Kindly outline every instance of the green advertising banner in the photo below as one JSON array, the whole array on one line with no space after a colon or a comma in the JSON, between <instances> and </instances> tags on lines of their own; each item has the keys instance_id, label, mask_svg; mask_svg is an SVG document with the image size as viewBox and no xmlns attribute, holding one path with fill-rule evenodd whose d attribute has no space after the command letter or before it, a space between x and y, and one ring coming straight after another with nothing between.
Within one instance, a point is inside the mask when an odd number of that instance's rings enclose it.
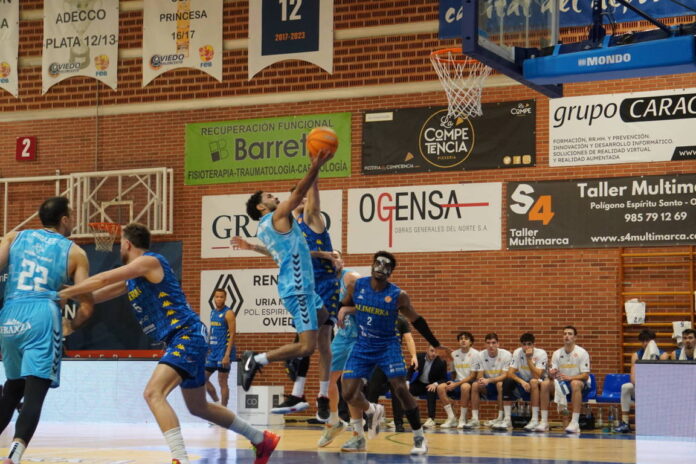
<instances>
[{"instance_id":1,"label":"green advertising banner","mask_svg":"<svg viewBox=\"0 0 696 464\"><path fill-rule=\"evenodd\" d=\"M335 156L321 168L321 177L346 177L350 176L351 136L351 113L325 114L187 124L185 146L185 185L192 185L298 179L303 177L309 166L309 158L305 143L307 134L315 127L325 126L330 127L338 134L339 146Z\"/></svg>"}]
</instances>

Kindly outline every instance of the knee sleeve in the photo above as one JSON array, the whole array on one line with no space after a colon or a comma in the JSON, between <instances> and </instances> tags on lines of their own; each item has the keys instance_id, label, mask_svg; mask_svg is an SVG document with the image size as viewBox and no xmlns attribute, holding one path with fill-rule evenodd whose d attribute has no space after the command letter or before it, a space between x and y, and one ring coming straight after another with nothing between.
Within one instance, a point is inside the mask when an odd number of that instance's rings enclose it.
<instances>
[{"instance_id":1,"label":"knee sleeve","mask_svg":"<svg viewBox=\"0 0 696 464\"><path fill-rule=\"evenodd\" d=\"M503 380L503 401L513 401L514 399L513 394L515 387L517 383L513 379L507 378Z\"/></svg>"}]
</instances>

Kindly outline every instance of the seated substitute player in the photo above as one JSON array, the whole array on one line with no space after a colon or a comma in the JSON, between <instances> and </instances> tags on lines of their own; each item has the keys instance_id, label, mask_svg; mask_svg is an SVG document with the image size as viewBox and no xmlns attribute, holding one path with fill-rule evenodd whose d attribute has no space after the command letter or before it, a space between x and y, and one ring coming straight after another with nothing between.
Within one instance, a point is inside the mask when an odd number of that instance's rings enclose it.
<instances>
[{"instance_id":1,"label":"seated substitute player","mask_svg":"<svg viewBox=\"0 0 696 464\"><path fill-rule=\"evenodd\" d=\"M696 330L692 329L685 329L682 333L683 347L675 350L669 357L673 360L695 360L694 354L696 346Z\"/></svg>"},{"instance_id":2,"label":"seated substitute player","mask_svg":"<svg viewBox=\"0 0 696 464\"><path fill-rule=\"evenodd\" d=\"M234 311L225 305L227 293L224 289L219 288L214 291L213 302L215 308L211 311L210 318L209 350L206 362L206 389L211 398L216 402L220 401L221 405L227 407L229 400L229 388L228 384L231 360L236 359L236 351L234 340L236 329L236 317ZM210 381L211 374L218 371L218 380L220 387L220 398L218 398L215 388Z\"/></svg>"},{"instance_id":3,"label":"seated substitute player","mask_svg":"<svg viewBox=\"0 0 696 464\"><path fill-rule=\"evenodd\" d=\"M521 346L514 351L512 357L512 363L503 384L504 417L502 426L508 430L512 427L511 418L512 400L523 398L523 392L529 393L532 413L530 422L523 427L527 431L532 431L539 425L540 393L541 384L545 377L548 359L546 351L535 347L535 336L530 333L524 333L520 338Z\"/></svg>"},{"instance_id":4,"label":"seated substitute player","mask_svg":"<svg viewBox=\"0 0 696 464\"><path fill-rule=\"evenodd\" d=\"M437 393L444 406L447 417L446 421L440 425L440 428L463 428L466 424L466 416L471 397L472 384L482 376L482 365L479 351L472 347L475 340L473 334L464 330L457 335L460 348L452 352L452 365L456 376L455 380L437 385ZM454 400L458 395L461 403L461 409L458 424L453 409ZM478 415L474 418L478 421Z\"/></svg>"},{"instance_id":5,"label":"seated substitute player","mask_svg":"<svg viewBox=\"0 0 696 464\"><path fill-rule=\"evenodd\" d=\"M613 429L618 433L627 433L631 431L629 423L629 417L632 400L635 398L635 364L637 360L658 359L664 360L669 358L669 354L658 348L654 342L656 338L655 332L649 329L643 329L638 335L638 339L642 346L642 348L631 355L631 363L630 382L623 384L621 388L621 405L622 417L618 426Z\"/></svg>"},{"instance_id":6,"label":"seated substitute player","mask_svg":"<svg viewBox=\"0 0 696 464\"><path fill-rule=\"evenodd\" d=\"M101 302L127 294L135 316L145 333L154 339L166 343L167 350L160 360L145 388L144 397L158 424L170 449L173 464L190 464L176 414L167 400L168 395L179 385L186 405L191 414L247 437L256 449L255 464L266 464L281 437L267 431L258 430L226 408L206 401L205 378L205 361L208 347L206 327L189 305L177 278L166 259L160 255L149 251L151 234L147 227L141 224L131 223L122 229L120 254L123 266L97 274L72 287L66 288L58 294L62 300L94 291L94 302Z\"/></svg>"},{"instance_id":7,"label":"seated substitute player","mask_svg":"<svg viewBox=\"0 0 696 464\"><path fill-rule=\"evenodd\" d=\"M534 431L539 432L547 432L549 428L548 423L548 411L550 400L555 392L555 386L554 379L564 383L570 392L572 405L572 419L565 429L566 433L580 433L579 420L582 404L582 395L584 391L590 389L590 357L587 351L581 347L576 345L577 330L572 326L565 326L563 330L564 346L553 353L549 373L549 378L543 381L541 391L540 403L541 413L541 421Z\"/></svg>"},{"instance_id":8,"label":"seated substitute player","mask_svg":"<svg viewBox=\"0 0 696 464\"><path fill-rule=\"evenodd\" d=\"M343 396L350 408L353 437L341 447L344 452L358 452L367 450L362 423L363 413L367 413L369 434L371 438L379 432L380 422L384 414L383 406L368 402L362 391L363 379L370 375L375 366L379 366L388 377L393 391L401 402L414 434L414 445L410 454L419 455L427 454L427 443L424 435L417 403L407 390L405 362L395 327L398 314L403 314L427 341L446 356L448 351L441 346L430 330L425 320L414 311L407 293L388 280L397 264L395 257L390 252L378 251L373 258L371 276L358 279L349 287L339 314L339 325L347 314L354 313L358 327L358 338L349 356L343 376Z\"/></svg>"},{"instance_id":9,"label":"seated substitute player","mask_svg":"<svg viewBox=\"0 0 696 464\"><path fill-rule=\"evenodd\" d=\"M497 334L490 333L485 336L486 349L479 352L483 374L472 385L471 399L472 415L472 419L464 424L464 429L472 429L476 428L480 425L478 419L479 407L481 398L486 399L491 398L495 395L497 400L499 415L490 425L494 427L503 420L502 414L503 410L502 406L503 398L503 382L507 375L512 359L511 353L507 350L499 348L499 342ZM502 424L497 430L503 429Z\"/></svg>"}]
</instances>

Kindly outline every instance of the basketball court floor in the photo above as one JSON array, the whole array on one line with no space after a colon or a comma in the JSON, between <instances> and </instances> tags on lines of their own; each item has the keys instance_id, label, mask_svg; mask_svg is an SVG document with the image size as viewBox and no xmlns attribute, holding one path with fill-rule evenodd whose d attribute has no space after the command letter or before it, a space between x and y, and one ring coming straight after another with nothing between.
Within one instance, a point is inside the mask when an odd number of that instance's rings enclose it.
<instances>
[{"instance_id":1,"label":"basketball court floor","mask_svg":"<svg viewBox=\"0 0 696 464\"><path fill-rule=\"evenodd\" d=\"M429 454L425 456L410 456L409 451L412 445L412 434L386 431L368 443L368 453L340 453L340 446L349 436L349 432L345 432L327 448L319 450L315 446L320 434L320 426L294 427L272 429L282 436L279 446L269 462L279 464L325 463L336 464L401 464L406 463L535 464L648 463L692 463L696 454L696 441L665 440L637 438L633 435L624 435L585 433L579 436L567 436L559 431L546 434L530 434L519 432L504 434L487 432L437 431L426 434L429 444ZM156 424L89 424L41 423L22 462L101 464L165 464L169 462L169 453ZM231 432L201 424L186 423L182 427L191 463L204 464L248 463L253 461L253 452L248 442ZM0 438L3 454L11 440L11 426Z\"/></svg>"}]
</instances>

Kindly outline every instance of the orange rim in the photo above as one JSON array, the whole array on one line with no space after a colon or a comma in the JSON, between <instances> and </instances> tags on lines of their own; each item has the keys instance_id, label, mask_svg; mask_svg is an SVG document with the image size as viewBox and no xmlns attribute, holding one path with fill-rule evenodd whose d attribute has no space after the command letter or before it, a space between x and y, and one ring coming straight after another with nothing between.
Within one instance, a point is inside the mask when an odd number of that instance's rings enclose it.
<instances>
[{"instance_id":1,"label":"orange rim","mask_svg":"<svg viewBox=\"0 0 696 464\"><path fill-rule=\"evenodd\" d=\"M106 232L114 235L118 233L121 228L121 224L102 222L93 222L88 224L93 230Z\"/></svg>"},{"instance_id":2,"label":"orange rim","mask_svg":"<svg viewBox=\"0 0 696 464\"><path fill-rule=\"evenodd\" d=\"M475 61L472 57L466 57L463 59L452 59L446 56L447 54L458 54L463 55L461 49L457 48L446 48L431 52L431 57L441 62L448 63L452 63L463 64ZM445 56L440 56L444 54Z\"/></svg>"}]
</instances>

